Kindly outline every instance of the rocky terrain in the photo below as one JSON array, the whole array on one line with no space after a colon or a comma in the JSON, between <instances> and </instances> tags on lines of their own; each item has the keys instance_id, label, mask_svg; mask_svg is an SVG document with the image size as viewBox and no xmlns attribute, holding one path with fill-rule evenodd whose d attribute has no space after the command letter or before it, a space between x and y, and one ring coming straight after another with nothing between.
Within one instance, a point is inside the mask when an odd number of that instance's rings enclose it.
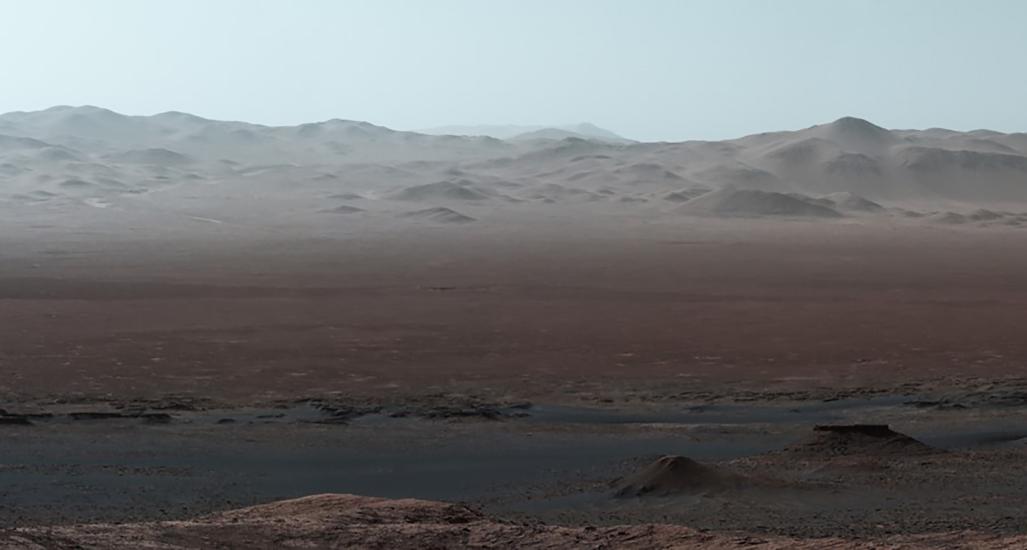
<instances>
[{"instance_id":1,"label":"rocky terrain","mask_svg":"<svg viewBox=\"0 0 1027 550\"><path fill-rule=\"evenodd\" d=\"M112 525L99 524L39 529L27 528L0 532L0 549L102 549L157 548L169 550L203 548L322 548L331 549L354 548L405 549L438 548L513 548L546 549L611 547L632 549L747 548L783 549L787 548L922 549L955 546L979 549L1014 548L1027 543L1027 539L983 533L956 533L895 537L873 543L859 543L833 538L805 540L784 537L714 534L672 525L659 525L567 528L540 524L497 521L464 506L417 500L391 500L335 494L324 494L241 509L189 521Z\"/></svg>"},{"instance_id":2,"label":"rocky terrain","mask_svg":"<svg viewBox=\"0 0 1027 550\"><path fill-rule=\"evenodd\" d=\"M1027 259L1021 253L1027 220L1027 141L1023 134L883 129L859 118L718 142L638 143L587 125L553 128L462 128L415 134L341 119L284 128L210 120L182 113L129 116L94 107L57 107L41 112L0 114L0 367L0 430L6 441L0 456L0 542L10 548L522 547L1013 548L1024 545L1026 366Z\"/></svg>"}]
</instances>

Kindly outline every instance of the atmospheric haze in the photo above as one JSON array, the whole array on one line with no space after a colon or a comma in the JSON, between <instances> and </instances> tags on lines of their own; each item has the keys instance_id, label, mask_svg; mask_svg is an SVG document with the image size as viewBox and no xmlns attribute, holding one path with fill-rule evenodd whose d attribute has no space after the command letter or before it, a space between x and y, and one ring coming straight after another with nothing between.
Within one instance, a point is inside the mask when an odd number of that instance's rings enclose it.
<instances>
[{"instance_id":1,"label":"atmospheric haze","mask_svg":"<svg viewBox=\"0 0 1027 550\"><path fill-rule=\"evenodd\" d=\"M0 0L0 373L1 549L558 548L1027 548L1027 135L1025 2L882 1L276 0Z\"/></svg>"}]
</instances>

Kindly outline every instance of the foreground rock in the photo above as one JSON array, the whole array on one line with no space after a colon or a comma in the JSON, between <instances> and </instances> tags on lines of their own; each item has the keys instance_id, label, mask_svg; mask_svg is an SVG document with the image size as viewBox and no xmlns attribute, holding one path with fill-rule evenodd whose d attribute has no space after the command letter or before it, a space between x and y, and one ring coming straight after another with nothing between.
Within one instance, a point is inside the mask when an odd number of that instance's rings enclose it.
<instances>
[{"instance_id":1,"label":"foreground rock","mask_svg":"<svg viewBox=\"0 0 1027 550\"><path fill-rule=\"evenodd\" d=\"M324 494L225 512L196 520L113 525L103 524L8 529L0 532L0 549L156 549L169 550L223 548L269 549L310 548L340 549L344 548L407 549L438 548L513 548L554 549L571 548L680 549L693 548L716 549L755 547L767 549L800 548L932 548L956 546L966 548L1010 548L1027 546L1027 536L1006 537L968 533L949 533L885 539L873 542L836 539L799 539L701 532L681 526L651 524L607 527L566 527L537 524L521 524L499 521L462 505L409 499L395 500L339 494Z\"/></svg>"}]
</instances>

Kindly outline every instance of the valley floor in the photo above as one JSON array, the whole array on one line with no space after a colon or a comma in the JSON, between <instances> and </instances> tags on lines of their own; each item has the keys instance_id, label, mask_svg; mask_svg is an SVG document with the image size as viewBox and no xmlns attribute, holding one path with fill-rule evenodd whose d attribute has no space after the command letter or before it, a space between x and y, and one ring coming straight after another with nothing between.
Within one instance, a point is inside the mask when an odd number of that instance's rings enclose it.
<instances>
[{"instance_id":1,"label":"valley floor","mask_svg":"<svg viewBox=\"0 0 1027 550\"><path fill-rule=\"evenodd\" d=\"M501 548L524 536L538 547L625 541L616 530L586 526L665 524L653 545L743 544L752 539L787 547L798 539L843 545L871 541L927 547L958 543L957 535L1023 537L1027 398L1027 264L1023 231L830 222L690 221L606 225L603 220L438 228L352 226L260 235L223 227L168 234L10 225L0 236L0 339L3 524L24 530L2 534L57 548L65 542L103 547L115 539L86 539L81 523L179 520L237 507L326 492L468 503L472 508L471 530L502 525L484 539ZM783 483L775 489L615 500L609 483L668 453ZM930 456L810 455L788 462L778 453L809 435L814 424L885 423L943 452ZM229 535L222 528L149 524L103 529L195 547L197 533ZM537 522L576 528L549 540L529 538L560 530ZM414 520L388 535L421 536ZM64 535L39 526L66 525Z\"/></svg>"}]
</instances>

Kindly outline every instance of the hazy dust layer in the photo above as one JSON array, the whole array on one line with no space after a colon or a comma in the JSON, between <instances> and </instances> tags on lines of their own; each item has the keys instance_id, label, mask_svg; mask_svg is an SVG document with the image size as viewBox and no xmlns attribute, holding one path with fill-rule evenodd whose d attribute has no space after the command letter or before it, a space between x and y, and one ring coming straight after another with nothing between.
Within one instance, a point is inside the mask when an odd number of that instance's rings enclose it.
<instances>
[{"instance_id":1,"label":"hazy dust layer","mask_svg":"<svg viewBox=\"0 0 1027 550\"><path fill-rule=\"evenodd\" d=\"M823 232L817 224L690 224L612 229L582 223L559 232L553 227L436 232L370 231L349 237L260 239L220 234L204 240L142 240L78 237L29 242L15 233L2 253L0 292L8 329L0 332L0 360L7 374L0 389L13 398L53 395L116 396L127 399L175 393L242 401L318 396L334 392L367 395L465 390L469 388L521 397L652 387L666 392L691 390L713 379L766 389L768 380L786 386L893 387L896 382L1025 375L1027 344L1020 334L1027 310L1027 260L1019 253L1019 233L917 230L901 231L856 225Z\"/></svg>"}]
</instances>

